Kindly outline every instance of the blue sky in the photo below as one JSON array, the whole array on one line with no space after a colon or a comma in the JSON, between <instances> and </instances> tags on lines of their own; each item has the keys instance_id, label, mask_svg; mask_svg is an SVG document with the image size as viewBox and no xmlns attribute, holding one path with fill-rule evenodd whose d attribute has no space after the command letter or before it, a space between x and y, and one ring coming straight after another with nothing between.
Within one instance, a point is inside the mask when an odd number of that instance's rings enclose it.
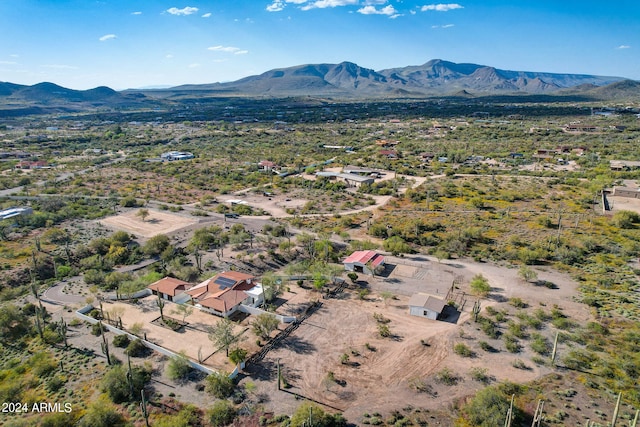
<instances>
[{"instance_id":1,"label":"blue sky","mask_svg":"<svg viewBox=\"0 0 640 427\"><path fill-rule=\"evenodd\" d=\"M375 70L421 64L436 58L457 62L469 62L511 70L579 73L627 77L640 80L640 0L596 1L552 0L509 1L499 0L461 0L457 3L404 0L214 0L204 1L182 0L0 0L0 81L27 84L49 81L75 89L85 89L103 85L118 89L153 86L230 81L276 68L312 63L334 63L350 61Z\"/></svg>"}]
</instances>

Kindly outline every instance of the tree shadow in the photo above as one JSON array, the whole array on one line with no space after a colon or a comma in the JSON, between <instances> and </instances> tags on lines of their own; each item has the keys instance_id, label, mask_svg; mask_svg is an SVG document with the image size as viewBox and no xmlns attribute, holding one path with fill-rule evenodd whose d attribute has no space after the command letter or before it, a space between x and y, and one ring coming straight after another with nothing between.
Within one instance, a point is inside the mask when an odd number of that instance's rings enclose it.
<instances>
[{"instance_id":1,"label":"tree shadow","mask_svg":"<svg viewBox=\"0 0 640 427\"><path fill-rule=\"evenodd\" d=\"M296 336L289 336L281 343L280 347L285 348L294 352L298 354L310 354L316 351L317 349L315 345Z\"/></svg>"}]
</instances>

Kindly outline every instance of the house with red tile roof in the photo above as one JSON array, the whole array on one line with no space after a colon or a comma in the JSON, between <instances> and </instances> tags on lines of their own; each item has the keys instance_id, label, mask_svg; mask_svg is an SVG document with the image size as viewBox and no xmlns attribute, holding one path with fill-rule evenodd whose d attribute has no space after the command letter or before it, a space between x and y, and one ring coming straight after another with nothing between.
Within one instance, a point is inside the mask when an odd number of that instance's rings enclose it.
<instances>
[{"instance_id":1,"label":"house with red tile roof","mask_svg":"<svg viewBox=\"0 0 640 427\"><path fill-rule=\"evenodd\" d=\"M371 269L376 270L384 267L384 256L383 256L372 250L365 250L363 251L355 251L342 262L346 271L362 272L368 274L375 274Z\"/></svg>"},{"instance_id":2,"label":"house with red tile roof","mask_svg":"<svg viewBox=\"0 0 640 427\"><path fill-rule=\"evenodd\" d=\"M261 285L255 281L255 277L251 275L234 271L227 271L218 274L189 289L186 293L191 296L194 306L204 311L223 317L228 317L237 311L241 304L245 304L250 305L255 307L261 303L263 295Z\"/></svg>"},{"instance_id":3,"label":"house with red tile roof","mask_svg":"<svg viewBox=\"0 0 640 427\"><path fill-rule=\"evenodd\" d=\"M148 286L148 289L150 289L154 295L160 295L161 298L171 301L174 301L174 299L191 287L190 283L174 278L170 277L166 277L155 282Z\"/></svg>"}]
</instances>

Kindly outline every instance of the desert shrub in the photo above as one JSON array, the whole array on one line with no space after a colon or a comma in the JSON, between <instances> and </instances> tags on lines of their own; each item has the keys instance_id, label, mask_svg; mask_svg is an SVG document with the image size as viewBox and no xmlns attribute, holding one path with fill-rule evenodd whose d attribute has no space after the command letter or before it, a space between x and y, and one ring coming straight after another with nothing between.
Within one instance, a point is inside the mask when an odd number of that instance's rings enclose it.
<instances>
[{"instance_id":1,"label":"desert shrub","mask_svg":"<svg viewBox=\"0 0 640 427\"><path fill-rule=\"evenodd\" d=\"M128 336L124 334L120 335L116 335L113 339L113 345L117 347L124 348L128 346L130 342L130 340Z\"/></svg>"},{"instance_id":2,"label":"desert shrub","mask_svg":"<svg viewBox=\"0 0 640 427\"><path fill-rule=\"evenodd\" d=\"M175 356L170 359L167 365L167 374L169 378L175 381L180 380L184 380L188 377L192 370L192 368L187 359L183 354L180 354Z\"/></svg>"},{"instance_id":3,"label":"desert shrub","mask_svg":"<svg viewBox=\"0 0 640 427\"><path fill-rule=\"evenodd\" d=\"M615 213L612 219L613 223L618 227L624 229L630 229L635 228L636 223L640 222L640 216L635 212L623 210Z\"/></svg>"},{"instance_id":4,"label":"desert shrub","mask_svg":"<svg viewBox=\"0 0 640 427\"><path fill-rule=\"evenodd\" d=\"M206 380L207 383L206 388L207 392L211 394L220 399L223 399L231 396L234 390L234 384L232 379L230 379L228 375L223 372L221 373L216 372L208 376Z\"/></svg>"},{"instance_id":5,"label":"desert shrub","mask_svg":"<svg viewBox=\"0 0 640 427\"><path fill-rule=\"evenodd\" d=\"M500 333L497 326L495 322L489 318L479 317L478 322L480 323L481 329L485 334L491 338L495 339L499 337Z\"/></svg>"},{"instance_id":6,"label":"desert shrub","mask_svg":"<svg viewBox=\"0 0 640 427\"><path fill-rule=\"evenodd\" d=\"M220 427L228 425L232 423L237 413L230 401L224 400L218 400L207 412L207 418L212 426L216 427Z\"/></svg>"},{"instance_id":7,"label":"desert shrub","mask_svg":"<svg viewBox=\"0 0 640 427\"><path fill-rule=\"evenodd\" d=\"M547 355L551 352L552 347L548 339L541 335L537 333L532 335L532 340L530 344L531 349L535 352L541 355Z\"/></svg>"},{"instance_id":8,"label":"desert shrub","mask_svg":"<svg viewBox=\"0 0 640 427\"><path fill-rule=\"evenodd\" d=\"M510 321L508 324L508 329L510 334L518 338L525 338L529 335L528 334L526 330L526 325L523 324Z\"/></svg>"},{"instance_id":9,"label":"desert shrub","mask_svg":"<svg viewBox=\"0 0 640 427\"><path fill-rule=\"evenodd\" d=\"M510 406L510 397L496 387L487 387L476 394L462 409L465 420L471 425L479 427L494 427L504 425L504 418ZM520 425L524 420L523 412L516 406L514 406L513 417L513 425Z\"/></svg>"},{"instance_id":10,"label":"desert shrub","mask_svg":"<svg viewBox=\"0 0 640 427\"><path fill-rule=\"evenodd\" d=\"M122 365L114 365L105 374L101 382L101 390L107 394L114 403L121 403L129 401L131 399L136 399L140 394L140 392L151 379L151 370L143 367L137 366L132 367L131 372L131 379L133 387L133 394L128 382L127 375L127 369Z\"/></svg>"},{"instance_id":11,"label":"desert shrub","mask_svg":"<svg viewBox=\"0 0 640 427\"><path fill-rule=\"evenodd\" d=\"M517 359L512 362L512 366L518 369L527 370L530 368L525 364L525 362L520 359Z\"/></svg>"},{"instance_id":12,"label":"desert shrub","mask_svg":"<svg viewBox=\"0 0 640 427\"><path fill-rule=\"evenodd\" d=\"M479 367L475 367L470 370L470 375L473 380L476 381L480 382L484 384L488 384L491 380L491 378L488 373L488 369Z\"/></svg>"},{"instance_id":13,"label":"desert shrub","mask_svg":"<svg viewBox=\"0 0 640 427\"><path fill-rule=\"evenodd\" d=\"M126 424L124 417L117 411L116 407L111 404L105 399L98 399L89 406L77 425L79 427L124 427Z\"/></svg>"},{"instance_id":14,"label":"desert shrub","mask_svg":"<svg viewBox=\"0 0 640 427\"><path fill-rule=\"evenodd\" d=\"M98 336L107 331L106 327L103 324L99 323L95 323L97 324L93 324L91 328L91 334L95 336Z\"/></svg>"},{"instance_id":15,"label":"desert shrub","mask_svg":"<svg viewBox=\"0 0 640 427\"><path fill-rule=\"evenodd\" d=\"M45 377L49 375L55 371L58 366L58 363L50 353L46 352L38 352L33 355L27 362L30 367L31 365L32 372L35 376L40 378Z\"/></svg>"},{"instance_id":16,"label":"desert shrub","mask_svg":"<svg viewBox=\"0 0 640 427\"><path fill-rule=\"evenodd\" d=\"M439 383L451 386L456 385L460 381L460 377L454 372L448 368L445 368L435 374L435 381Z\"/></svg>"},{"instance_id":17,"label":"desert shrub","mask_svg":"<svg viewBox=\"0 0 640 427\"><path fill-rule=\"evenodd\" d=\"M378 324L378 334L382 337L389 337L391 336L391 332L389 326L386 324Z\"/></svg>"},{"instance_id":18,"label":"desert shrub","mask_svg":"<svg viewBox=\"0 0 640 427\"><path fill-rule=\"evenodd\" d=\"M509 299L509 304L517 308L525 308L528 306L527 305L522 299L517 297L514 297Z\"/></svg>"},{"instance_id":19,"label":"desert shrub","mask_svg":"<svg viewBox=\"0 0 640 427\"><path fill-rule=\"evenodd\" d=\"M505 346L507 350L508 351L512 353L517 353L521 351L521 346L518 341L514 336L507 334L504 336Z\"/></svg>"},{"instance_id":20,"label":"desert shrub","mask_svg":"<svg viewBox=\"0 0 640 427\"><path fill-rule=\"evenodd\" d=\"M462 343L458 343L454 345L454 352L458 355L464 357L471 357L475 354L474 353L466 344Z\"/></svg>"},{"instance_id":21,"label":"desert shrub","mask_svg":"<svg viewBox=\"0 0 640 427\"><path fill-rule=\"evenodd\" d=\"M148 349L140 339L135 340L130 342L125 351L125 353L132 357L141 357L147 354Z\"/></svg>"}]
</instances>

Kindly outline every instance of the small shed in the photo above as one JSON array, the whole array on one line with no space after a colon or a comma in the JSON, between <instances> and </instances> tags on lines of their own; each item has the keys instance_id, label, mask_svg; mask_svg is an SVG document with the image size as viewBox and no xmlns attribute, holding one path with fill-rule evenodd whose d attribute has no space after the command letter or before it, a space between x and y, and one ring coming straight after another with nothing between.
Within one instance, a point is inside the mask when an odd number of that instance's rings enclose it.
<instances>
[{"instance_id":1,"label":"small shed","mask_svg":"<svg viewBox=\"0 0 640 427\"><path fill-rule=\"evenodd\" d=\"M426 294L419 293L413 295L409 301L409 314L415 316L427 318L436 321L443 311L446 304L443 300Z\"/></svg>"}]
</instances>

